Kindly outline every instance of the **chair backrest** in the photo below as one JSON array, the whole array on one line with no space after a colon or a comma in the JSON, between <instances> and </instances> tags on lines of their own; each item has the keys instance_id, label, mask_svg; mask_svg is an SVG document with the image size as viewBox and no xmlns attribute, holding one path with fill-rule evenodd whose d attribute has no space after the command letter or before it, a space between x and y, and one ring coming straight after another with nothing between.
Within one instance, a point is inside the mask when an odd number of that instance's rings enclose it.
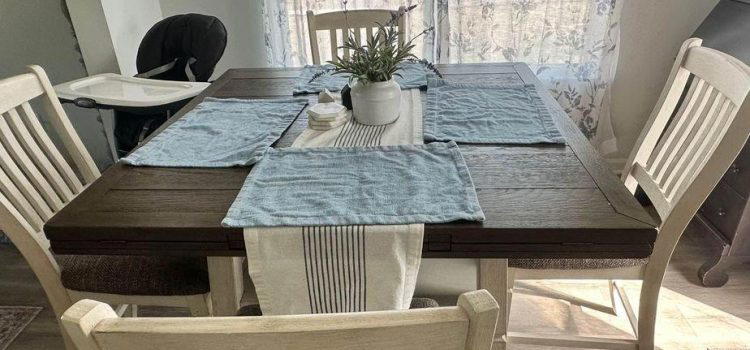
<instances>
[{"instance_id":1,"label":"chair backrest","mask_svg":"<svg viewBox=\"0 0 750 350\"><path fill-rule=\"evenodd\" d=\"M396 24L399 32L399 45L403 45L405 41L406 21L407 12L405 7L401 6L397 11L379 9L353 10L330 12L315 15L313 11L307 10L307 18L312 58L315 65L321 64L321 57L319 49L317 31L328 31L331 43L330 48L332 61L337 61L339 56L339 38L344 39L351 33L356 40L362 40L363 32L368 37L372 36L373 32L377 33L378 24L385 25L391 21L393 17L401 14ZM343 49L343 58L349 58L350 53L348 49Z\"/></svg>"},{"instance_id":2,"label":"chair backrest","mask_svg":"<svg viewBox=\"0 0 750 350\"><path fill-rule=\"evenodd\" d=\"M49 250L49 243L42 232L44 223L82 191L85 187L100 176L99 171L74 129L62 107L44 70L38 66L30 66L28 73L0 80L0 191L0 227L24 256L41 282L56 312L60 314L71 305L59 279L59 270ZM44 109L47 120L56 133L63 146L68 158L59 151L43 127L30 102L38 99ZM77 171L73 170L67 159L71 159Z\"/></svg>"},{"instance_id":3,"label":"chair backrest","mask_svg":"<svg viewBox=\"0 0 750 350\"><path fill-rule=\"evenodd\" d=\"M713 49L701 47L701 39L689 39L682 46L666 86L641 135L623 173L623 180L632 193L639 185L652 202L662 221L652 257L666 264L684 229L736 157L748 138L750 131L750 101L747 97L750 87L750 67L735 58Z\"/></svg>"},{"instance_id":4,"label":"chair backrest","mask_svg":"<svg viewBox=\"0 0 750 350\"><path fill-rule=\"evenodd\" d=\"M457 307L449 307L396 311L280 316L205 318L119 318L109 305L91 300L82 300L73 305L62 317L63 328L80 350L158 349L163 350L222 349L306 350L323 349L414 350L423 349L428 350L491 349L499 308L498 304L486 289L460 295Z\"/></svg>"},{"instance_id":5,"label":"chair backrest","mask_svg":"<svg viewBox=\"0 0 750 350\"><path fill-rule=\"evenodd\" d=\"M206 82L211 78L216 65L223 56L227 43L227 30L223 23L217 17L201 14L191 13L170 16L154 24L143 37L137 52L136 64L139 76L162 80L193 81Z\"/></svg>"}]
</instances>

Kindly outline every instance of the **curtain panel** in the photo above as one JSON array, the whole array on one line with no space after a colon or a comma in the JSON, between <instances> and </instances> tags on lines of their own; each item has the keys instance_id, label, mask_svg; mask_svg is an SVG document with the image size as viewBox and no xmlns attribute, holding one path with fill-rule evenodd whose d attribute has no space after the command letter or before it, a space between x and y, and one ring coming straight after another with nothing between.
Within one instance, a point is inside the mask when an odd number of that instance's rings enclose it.
<instances>
[{"instance_id":1,"label":"curtain panel","mask_svg":"<svg viewBox=\"0 0 750 350\"><path fill-rule=\"evenodd\" d=\"M379 8L396 9L400 6L418 6L408 14L407 33L417 33L432 26L435 30L418 40L414 54L436 63L519 62L528 63L564 109L601 153L605 155L617 151L615 136L611 124L609 107L611 86L616 70L619 48L619 20L623 1L611 0L343 0L263 0L266 48L269 65L277 67L300 66L311 63L306 17L306 11L311 10L316 13L349 9ZM330 59L330 42L326 32L319 32L321 60Z\"/></svg>"}]
</instances>

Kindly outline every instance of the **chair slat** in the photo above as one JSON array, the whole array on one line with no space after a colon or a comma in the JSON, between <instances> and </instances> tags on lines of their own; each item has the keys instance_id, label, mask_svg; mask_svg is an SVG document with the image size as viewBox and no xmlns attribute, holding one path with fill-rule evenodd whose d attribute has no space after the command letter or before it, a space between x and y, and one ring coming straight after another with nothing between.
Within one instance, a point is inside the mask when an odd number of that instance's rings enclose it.
<instances>
[{"instance_id":1,"label":"chair slat","mask_svg":"<svg viewBox=\"0 0 750 350\"><path fill-rule=\"evenodd\" d=\"M313 11L308 10L306 14L308 26L308 32L309 36L311 53L312 57L313 64L321 64L320 55L317 34L317 30L318 26L316 21L316 17Z\"/></svg>"},{"instance_id":2,"label":"chair slat","mask_svg":"<svg viewBox=\"0 0 750 350\"><path fill-rule=\"evenodd\" d=\"M680 175L667 189L667 194L668 198L677 198L677 196L682 194L687 187L692 182L698 171L704 167L710 156L718 146L728 129L736 114L736 109L730 99L726 98L718 114L715 118L715 121L708 131L704 140L695 151L690 153L689 162L675 172Z\"/></svg>"},{"instance_id":3,"label":"chair slat","mask_svg":"<svg viewBox=\"0 0 750 350\"><path fill-rule=\"evenodd\" d=\"M29 69L36 74L45 92L41 99L42 105L47 113L48 120L60 139L67 153L70 157L80 173L86 184L89 184L101 176L101 174L93 159L89 153L72 125L65 112L48 77L42 68L38 66L29 66Z\"/></svg>"},{"instance_id":4,"label":"chair slat","mask_svg":"<svg viewBox=\"0 0 750 350\"><path fill-rule=\"evenodd\" d=\"M338 41L337 30L335 29L331 29L330 31L329 29L329 34L331 42L330 48L331 52L331 60L335 62L339 61L338 60Z\"/></svg>"},{"instance_id":5,"label":"chair slat","mask_svg":"<svg viewBox=\"0 0 750 350\"><path fill-rule=\"evenodd\" d=\"M355 41L359 44L361 44L362 40L362 28L356 28L354 31Z\"/></svg>"},{"instance_id":6,"label":"chair slat","mask_svg":"<svg viewBox=\"0 0 750 350\"><path fill-rule=\"evenodd\" d=\"M686 120L685 115L691 115L699 102L705 87L705 81L698 79L694 79L688 92L686 100L680 108L674 120L668 124L667 129L655 148L649 161L650 171L655 174L660 174L666 158L670 153L671 147L674 143L679 135L679 130L681 130Z\"/></svg>"},{"instance_id":7,"label":"chair slat","mask_svg":"<svg viewBox=\"0 0 750 350\"><path fill-rule=\"evenodd\" d=\"M660 183L668 197L677 182L676 180L681 177L686 165L695 159L697 149L712 141L708 137L713 129L719 122L719 113L722 105L726 99L723 95L717 92L710 107L697 118L698 122L691 132L689 132L688 142L679 150L679 154L669 166L668 174Z\"/></svg>"},{"instance_id":8,"label":"chair slat","mask_svg":"<svg viewBox=\"0 0 750 350\"><path fill-rule=\"evenodd\" d=\"M347 24L342 30L342 45L345 45L349 38L353 36L354 34L353 30L350 29ZM343 51L343 55L344 59L349 59L350 57L350 51L348 48L344 48Z\"/></svg>"},{"instance_id":9,"label":"chair slat","mask_svg":"<svg viewBox=\"0 0 750 350\"><path fill-rule=\"evenodd\" d=\"M12 109L8 113L10 117L8 121L12 130L18 137L22 145L28 154L39 167L46 178L50 181L52 186L63 201L67 202L73 199L74 195L70 187L65 181L60 173L54 166L46 154L42 152L40 147L31 133L24 123L19 113L16 109ZM68 167L72 176L72 169Z\"/></svg>"},{"instance_id":10,"label":"chair slat","mask_svg":"<svg viewBox=\"0 0 750 350\"><path fill-rule=\"evenodd\" d=\"M671 175L675 164L684 153L686 146L689 142L696 131L696 126L700 127L702 123L705 119L706 113L710 107L710 102L715 99L717 94L712 87L708 85L704 85L705 88L703 92L697 107L688 114L679 117L685 121L681 123L681 129L676 129L674 133L678 136L673 139L674 142L669 147L668 153L664 159L659 171L656 175L656 180L660 185L664 184L666 179Z\"/></svg>"},{"instance_id":11,"label":"chair slat","mask_svg":"<svg viewBox=\"0 0 750 350\"><path fill-rule=\"evenodd\" d=\"M30 232L40 231L44 221L34 209L30 202L25 197L14 183L0 167L0 189L5 196L9 199L10 204L12 204L12 208L16 210L23 218L27 224L33 228Z\"/></svg>"},{"instance_id":12,"label":"chair slat","mask_svg":"<svg viewBox=\"0 0 750 350\"><path fill-rule=\"evenodd\" d=\"M4 146L0 143L0 164L8 176L21 191L37 212L45 221L52 217L53 212L40 193L31 183L21 169L20 169Z\"/></svg>"},{"instance_id":13,"label":"chair slat","mask_svg":"<svg viewBox=\"0 0 750 350\"><path fill-rule=\"evenodd\" d=\"M50 159L56 168L61 174L63 178L70 188L75 194L80 193L83 189L83 185L71 167L64 158L47 134L33 110L28 103L23 103L21 106L23 114L23 120L42 150Z\"/></svg>"},{"instance_id":14,"label":"chair slat","mask_svg":"<svg viewBox=\"0 0 750 350\"><path fill-rule=\"evenodd\" d=\"M62 201L46 178L42 175L38 167L29 157L20 144L16 136L12 131L5 118L0 118L0 135L2 135L2 141L11 156L40 194L51 209L55 212L62 209L63 205Z\"/></svg>"}]
</instances>

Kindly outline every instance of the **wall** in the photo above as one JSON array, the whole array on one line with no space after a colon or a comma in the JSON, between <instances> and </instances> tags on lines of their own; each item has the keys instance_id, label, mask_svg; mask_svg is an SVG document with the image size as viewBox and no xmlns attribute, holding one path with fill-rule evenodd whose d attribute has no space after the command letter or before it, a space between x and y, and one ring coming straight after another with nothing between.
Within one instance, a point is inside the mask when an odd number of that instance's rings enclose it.
<instances>
[{"instance_id":1,"label":"wall","mask_svg":"<svg viewBox=\"0 0 750 350\"><path fill-rule=\"evenodd\" d=\"M147 31L156 23L162 19L162 13L158 1L154 0L130 0L126 1L118 0L101 0L105 15L121 74L128 76L132 76L138 73L136 67L136 60L138 48Z\"/></svg>"},{"instance_id":2,"label":"wall","mask_svg":"<svg viewBox=\"0 0 750 350\"><path fill-rule=\"evenodd\" d=\"M26 65L37 64L45 69L53 85L87 76L87 71L84 65L73 30L65 12L64 2L60 0L1 0L0 5L0 73L1 78L26 72ZM112 164L112 158L100 115L97 110L83 109L68 105L63 105L76 130L99 167L103 169Z\"/></svg>"},{"instance_id":3,"label":"wall","mask_svg":"<svg viewBox=\"0 0 750 350\"><path fill-rule=\"evenodd\" d=\"M260 10L261 2L250 0L215 0L211 1L195 0L160 0L161 8L164 17L178 14L197 13L215 16L220 19L227 29L228 35L228 41L226 50L214 73L214 80L230 68L250 68L266 66L266 54L264 44L263 26Z\"/></svg>"},{"instance_id":4,"label":"wall","mask_svg":"<svg viewBox=\"0 0 750 350\"><path fill-rule=\"evenodd\" d=\"M152 26L162 18L161 9L157 0L66 0L79 41L84 59L90 74L109 73L118 73L130 76L137 74L136 63L137 50L144 35Z\"/></svg>"},{"instance_id":5,"label":"wall","mask_svg":"<svg viewBox=\"0 0 750 350\"><path fill-rule=\"evenodd\" d=\"M613 84L612 99L612 119L614 131L618 139L618 154L614 155L613 166L619 171L627 158L661 92L677 53L683 41L691 36L719 0L627 0L624 5L621 23L621 34L620 57L616 77Z\"/></svg>"}]
</instances>

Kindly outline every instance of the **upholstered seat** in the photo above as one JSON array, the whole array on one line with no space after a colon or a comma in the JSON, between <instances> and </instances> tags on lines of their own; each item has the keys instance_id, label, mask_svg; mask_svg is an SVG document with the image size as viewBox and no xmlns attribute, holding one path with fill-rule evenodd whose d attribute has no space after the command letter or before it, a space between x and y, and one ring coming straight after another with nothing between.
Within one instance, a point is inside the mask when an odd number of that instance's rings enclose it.
<instances>
[{"instance_id":1,"label":"upholstered seat","mask_svg":"<svg viewBox=\"0 0 750 350\"><path fill-rule=\"evenodd\" d=\"M61 278L63 286L72 290L94 293L102 293L124 295L150 295L159 296L196 295L206 293L210 291L206 259L198 257L159 257L137 256L55 256L61 269Z\"/></svg>"},{"instance_id":2,"label":"upholstered seat","mask_svg":"<svg viewBox=\"0 0 750 350\"><path fill-rule=\"evenodd\" d=\"M508 261L508 266L512 268L527 269L549 269L572 270L601 269L642 266L648 262L648 258L642 259L512 259Z\"/></svg>"},{"instance_id":3,"label":"upholstered seat","mask_svg":"<svg viewBox=\"0 0 750 350\"><path fill-rule=\"evenodd\" d=\"M414 309L433 308L439 307L439 304L434 299L428 298L413 298L410 305L410 309ZM262 312L259 305L247 305L238 310L237 316L262 316Z\"/></svg>"},{"instance_id":4,"label":"upholstered seat","mask_svg":"<svg viewBox=\"0 0 750 350\"><path fill-rule=\"evenodd\" d=\"M433 299L429 298L413 298L410 305L410 309L414 309L433 308L439 307L439 305L437 301Z\"/></svg>"}]
</instances>

